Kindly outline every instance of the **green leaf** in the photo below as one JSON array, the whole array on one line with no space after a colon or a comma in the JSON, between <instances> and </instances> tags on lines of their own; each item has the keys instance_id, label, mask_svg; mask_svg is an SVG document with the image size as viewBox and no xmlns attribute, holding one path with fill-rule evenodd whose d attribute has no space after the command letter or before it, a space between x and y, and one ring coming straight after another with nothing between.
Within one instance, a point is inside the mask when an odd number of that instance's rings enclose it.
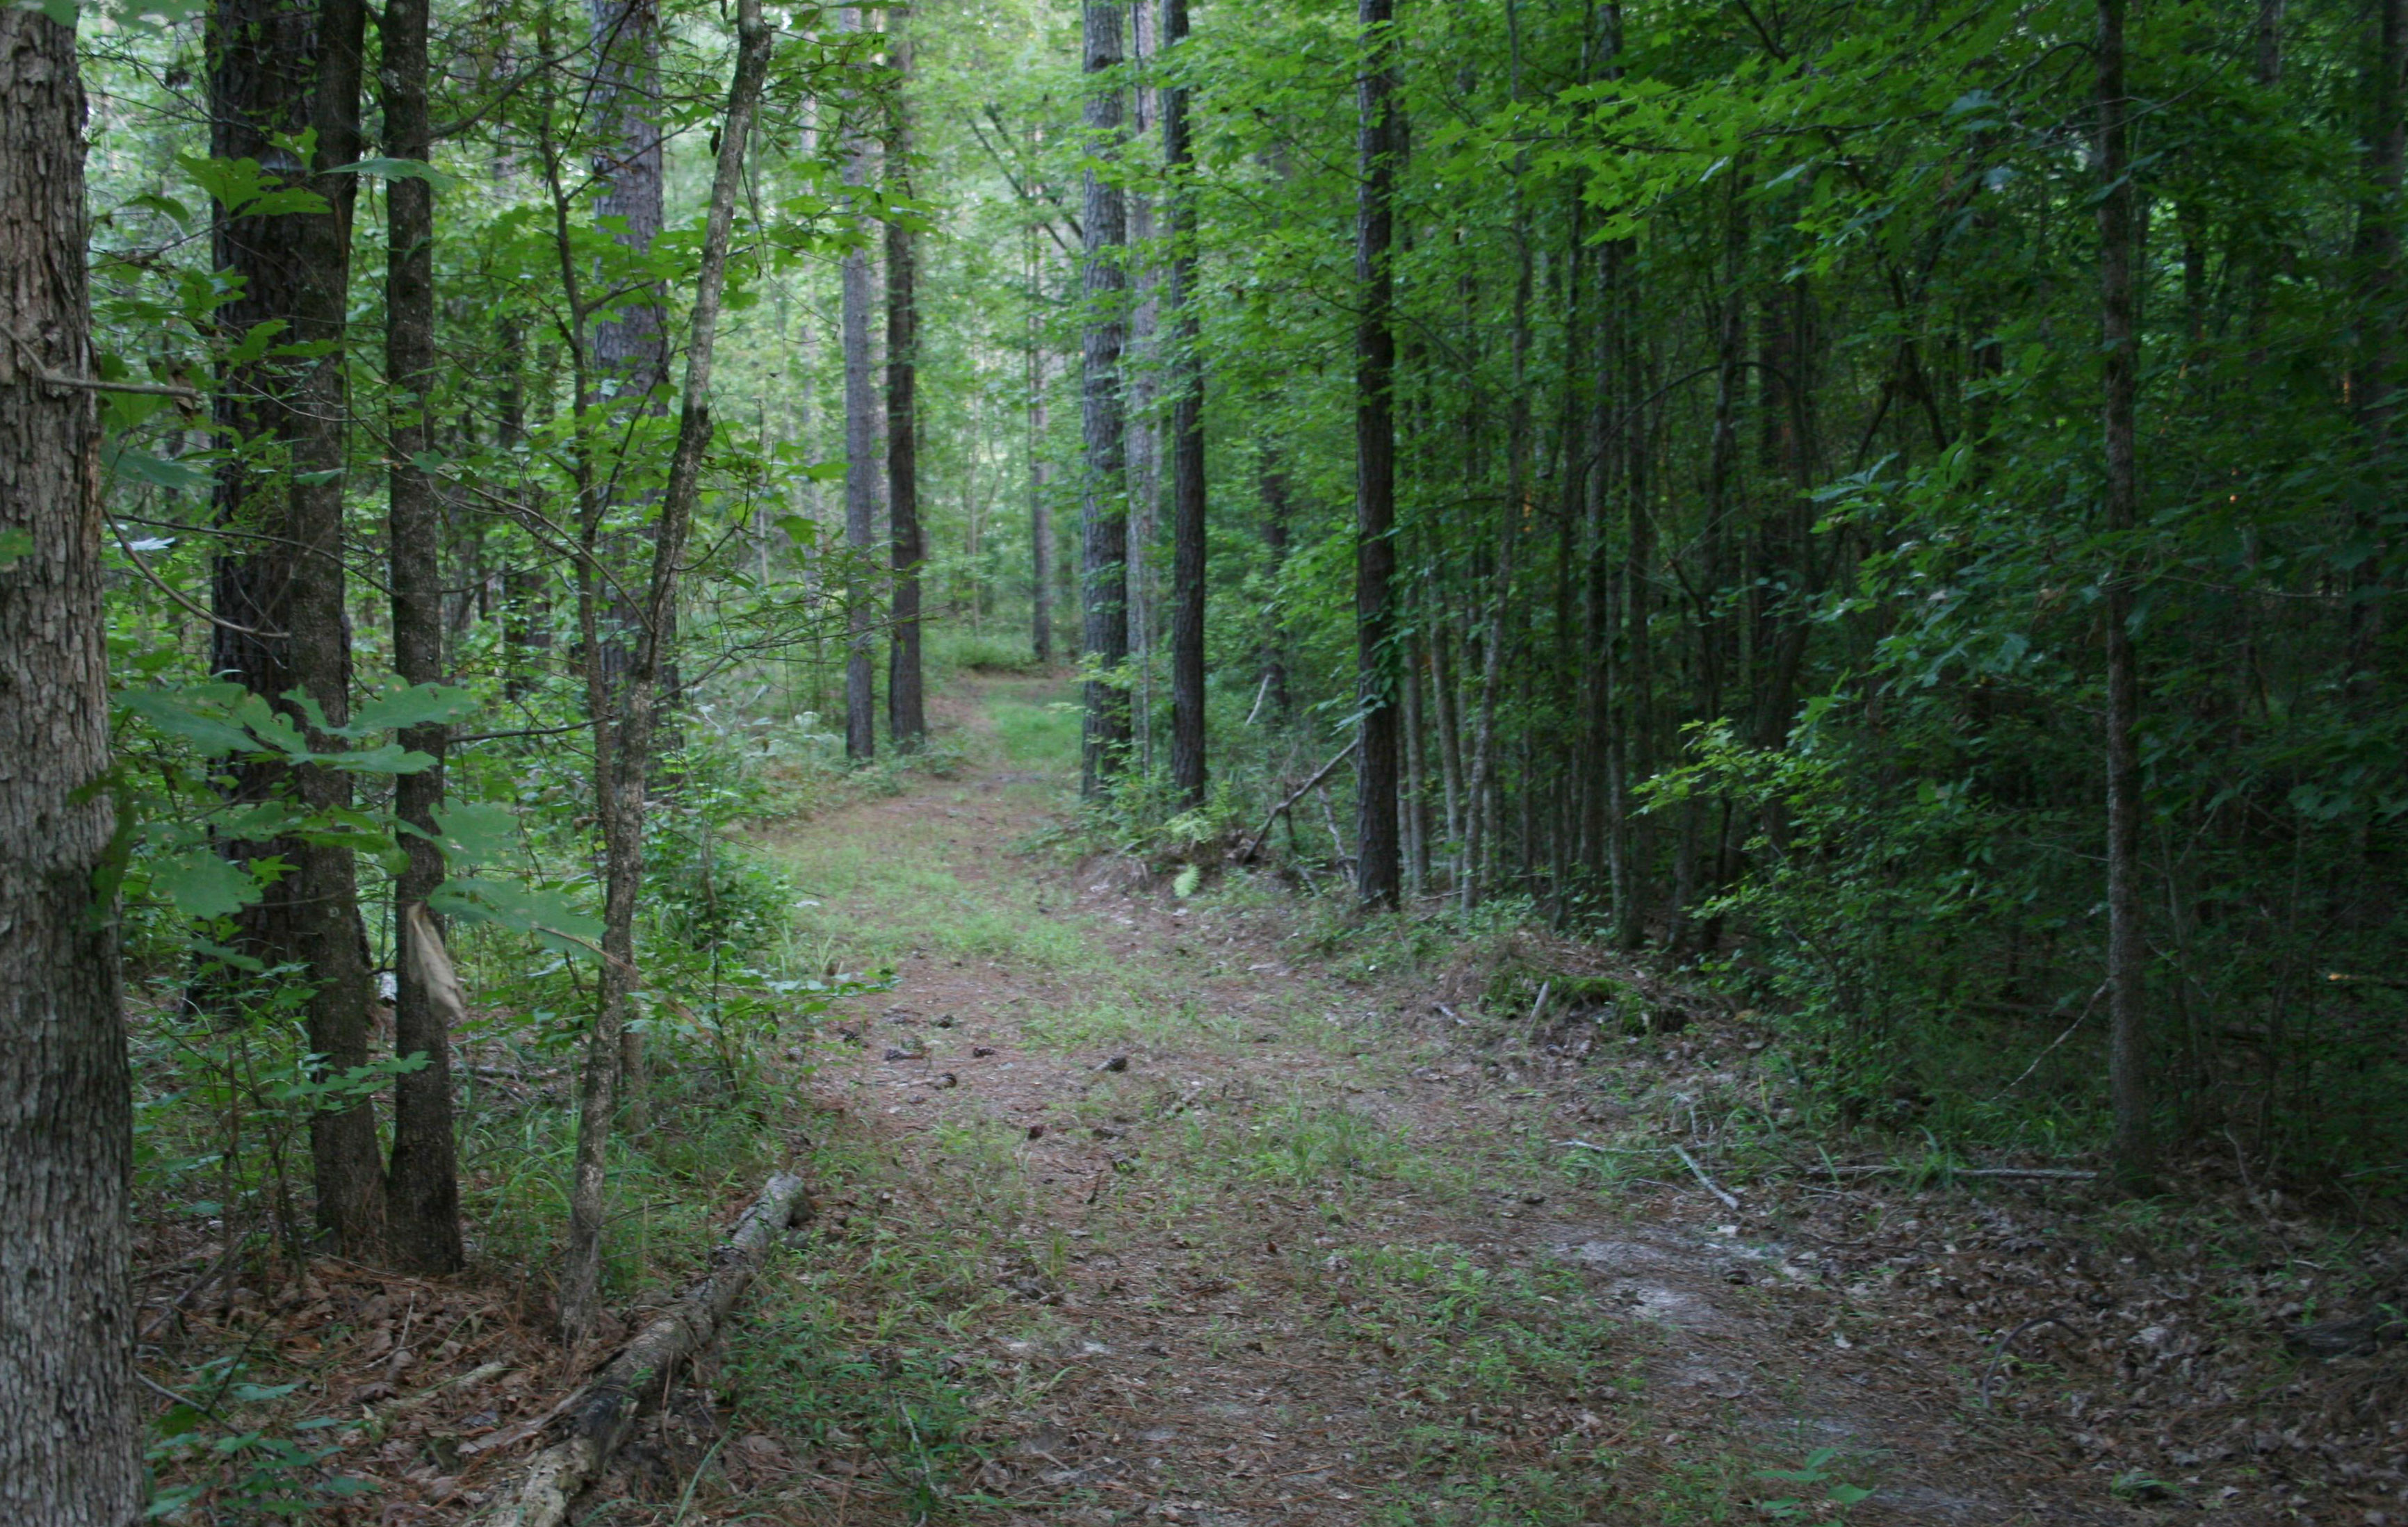
<instances>
[{"instance_id":1,"label":"green leaf","mask_svg":"<svg viewBox=\"0 0 2408 1527\"><path fill-rule=\"evenodd\" d=\"M600 921L578 910L564 892L551 888L529 888L504 881L475 878L452 878L430 891L425 903L431 910L466 923L489 923L536 936L548 947L573 957L593 957L602 930Z\"/></svg>"},{"instance_id":2,"label":"green leaf","mask_svg":"<svg viewBox=\"0 0 2408 1527\"><path fill-rule=\"evenodd\" d=\"M396 730L435 722L449 722L473 713L479 705L477 696L467 689L436 684L423 684L389 692L358 706L347 726L329 729L334 735L355 738L388 730Z\"/></svg>"},{"instance_id":3,"label":"green leaf","mask_svg":"<svg viewBox=\"0 0 2408 1527\"><path fill-rule=\"evenodd\" d=\"M0 570L5 570L32 550L36 543L31 532L13 530L0 531Z\"/></svg>"},{"instance_id":4,"label":"green leaf","mask_svg":"<svg viewBox=\"0 0 2408 1527\"><path fill-rule=\"evenodd\" d=\"M182 690L122 690L115 696L118 705L166 735L194 745L206 757L257 750L258 745L247 731L232 722L227 715L228 702L243 693L238 685L216 682Z\"/></svg>"},{"instance_id":5,"label":"green leaf","mask_svg":"<svg viewBox=\"0 0 2408 1527\"><path fill-rule=\"evenodd\" d=\"M434 809L437 841L451 863L456 865L475 864L504 857L517 845L518 815L507 806L494 804L463 802L441 805Z\"/></svg>"},{"instance_id":6,"label":"green leaf","mask_svg":"<svg viewBox=\"0 0 2408 1527\"><path fill-rule=\"evenodd\" d=\"M165 857L152 867L153 885L169 897L179 913L189 918L210 919L231 915L258 899L260 886L252 876L205 849L194 849Z\"/></svg>"},{"instance_id":7,"label":"green leaf","mask_svg":"<svg viewBox=\"0 0 2408 1527\"><path fill-rule=\"evenodd\" d=\"M324 173L366 175L389 179L415 179L426 181L439 191L453 184L453 178L423 161L380 156L368 156L343 165L329 167Z\"/></svg>"},{"instance_id":8,"label":"green leaf","mask_svg":"<svg viewBox=\"0 0 2408 1527\"><path fill-rule=\"evenodd\" d=\"M117 475L177 492L206 493L211 487L211 475L207 469L175 459L159 457L120 446L108 454L108 466Z\"/></svg>"}]
</instances>

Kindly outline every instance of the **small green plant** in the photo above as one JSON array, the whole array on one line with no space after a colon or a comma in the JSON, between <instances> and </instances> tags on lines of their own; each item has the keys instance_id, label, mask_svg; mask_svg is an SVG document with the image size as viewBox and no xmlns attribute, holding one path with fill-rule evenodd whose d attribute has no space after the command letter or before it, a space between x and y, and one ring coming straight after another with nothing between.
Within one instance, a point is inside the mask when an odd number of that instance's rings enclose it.
<instances>
[{"instance_id":1,"label":"small green plant","mask_svg":"<svg viewBox=\"0 0 2408 1527\"><path fill-rule=\"evenodd\" d=\"M1808 1519L1821 1515L1818 1506L1826 1503L1842 1510L1867 1500L1873 1492L1870 1488L1842 1482L1832 1477L1828 1466L1840 1456L1838 1449L1827 1447L1813 1449L1797 1469L1759 1469L1758 1477L1800 1489L1801 1493L1768 1500L1760 1504L1766 1515L1784 1520ZM1803 1491L1819 1491L1819 1501L1809 1499Z\"/></svg>"}]
</instances>

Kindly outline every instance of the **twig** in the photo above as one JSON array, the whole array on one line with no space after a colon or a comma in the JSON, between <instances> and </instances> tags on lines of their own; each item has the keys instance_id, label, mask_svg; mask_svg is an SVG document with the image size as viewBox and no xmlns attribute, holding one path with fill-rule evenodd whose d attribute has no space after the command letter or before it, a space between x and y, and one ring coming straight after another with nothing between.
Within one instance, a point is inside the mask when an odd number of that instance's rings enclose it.
<instances>
[{"instance_id":1,"label":"twig","mask_svg":"<svg viewBox=\"0 0 2408 1527\"><path fill-rule=\"evenodd\" d=\"M1952 1177L2011 1179L2063 1180L2091 1180L2097 1177L2096 1171L2078 1169L1991 1167L1956 1167L1948 1170ZM1899 1174L1911 1169L1893 1163L1853 1165L1799 1166L1792 1163L1793 1169L1805 1174L1834 1178Z\"/></svg>"},{"instance_id":2,"label":"twig","mask_svg":"<svg viewBox=\"0 0 2408 1527\"><path fill-rule=\"evenodd\" d=\"M1979 1383L1978 1391L1985 1408L1990 1407L1992 1403L1989 1386L1991 1377L2012 1343L2024 1333L2042 1325L2057 1324L2070 1331L2074 1328L2059 1315L2050 1314L2027 1320L2003 1335L1995 1348Z\"/></svg>"},{"instance_id":3,"label":"twig","mask_svg":"<svg viewBox=\"0 0 2408 1527\"><path fill-rule=\"evenodd\" d=\"M1552 978L1541 982L1528 1022L1535 1026L1544 1010L1546 1002L1552 987Z\"/></svg>"},{"instance_id":4,"label":"twig","mask_svg":"<svg viewBox=\"0 0 2408 1527\"><path fill-rule=\"evenodd\" d=\"M2037 1056L2025 1071L1993 1096L1991 1102L2013 1091L2030 1076L2057 1049L2063 1045L2089 1016L2099 998L2108 989L2103 981L2092 993L2081 1013L2057 1038Z\"/></svg>"},{"instance_id":5,"label":"twig","mask_svg":"<svg viewBox=\"0 0 2408 1527\"><path fill-rule=\"evenodd\" d=\"M287 633L242 625L221 618L202 607L165 581L134 549L113 517L108 517L110 528L121 548L142 577L185 609L216 626L240 634L273 640L286 639Z\"/></svg>"},{"instance_id":6,"label":"twig","mask_svg":"<svg viewBox=\"0 0 2408 1527\"><path fill-rule=\"evenodd\" d=\"M1234 860L1238 863L1248 863L1255 857L1279 818L1307 794L1320 786L1330 773L1354 752L1356 742L1350 740L1345 747L1320 768L1302 785L1271 809L1259 829Z\"/></svg>"},{"instance_id":7,"label":"twig","mask_svg":"<svg viewBox=\"0 0 2408 1527\"><path fill-rule=\"evenodd\" d=\"M1714 1183L1689 1152L1678 1145L1670 1147L1699 1184L1729 1208L1736 1210L1742 1207L1739 1199Z\"/></svg>"}]
</instances>

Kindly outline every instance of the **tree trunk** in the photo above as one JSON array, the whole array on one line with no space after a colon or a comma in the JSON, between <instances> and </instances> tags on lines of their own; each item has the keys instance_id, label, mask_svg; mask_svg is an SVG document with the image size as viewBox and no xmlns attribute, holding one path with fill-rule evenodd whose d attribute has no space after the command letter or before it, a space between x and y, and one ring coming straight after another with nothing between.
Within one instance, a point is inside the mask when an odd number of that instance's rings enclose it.
<instances>
[{"instance_id":1,"label":"tree trunk","mask_svg":"<svg viewBox=\"0 0 2408 1527\"><path fill-rule=\"evenodd\" d=\"M1284 624L1278 589L1289 555L1291 509L1290 486L1283 456L1276 441L1265 439L1258 448L1259 492L1264 511L1263 538L1273 597L1267 602L1263 619L1262 679L1265 702L1275 732L1285 733L1291 718Z\"/></svg>"},{"instance_id":2,"label":"tree trunk","mask_svg":"<svg viewBox=\"0 0 2408 1527\"><path fill-rule=\"evenodd\" d=\"M2408 67L2408 0L2376 0L2375 36L2367 70L2366 191L2358 213L2355 253L2360 301L2359 337L2351 378L2354 407L2365 443L2371 489L2356 513L2358 535L2370 549L2352 571L2346 637L2351 697L2369 720L2382 713L2379 674L2384 619L2389 593L2382 585L2389 559L2380 506L2396 506L2398 491L2393 438L2400 384L2398 308L2401 236L2403 162L2408 162L2408 114L2402 110L2403 67Z\"/></svg>"},{"instance_id":3,"label":"tree trunk","mask_svg":"<svg viewBox=\"0 0 2408 1527\"><path fill-rule=\"evenodd\" d=\"M2114 1170L2120 1182L2136 1190L2146 1183L2153 1168L2147 1066L2146 957L2140 903L2142 780L2136 736L2140 694L2132 624L2139 491L2136 460L2137 303L2133 266L2136 207L2129 161L2129 108L2125 81L2125 0L2100 0L2096 84L2101 197L2099 207L2106 528L2111 556L2104 611L2108 694L2106 715L2108 965Z\"/></svg>"},{"instance_id":4,"label":"tree trunk","mask_svg":"<svg viewBox=\"0 0 2408 1527\"><path fill-rule=\"evenodd\" d=\"M1126 463L1125 413L1121 367L1125 319L1125 196L1114 178L1091 166L1084 174L1082 274L1086 310L1082 351L1082 435L1083 438L1082 586L1085 661L1112 678L1091 678L1084 686L1082 788L1084 797L1096 800L1123 767L1131 733L1128 698L1116 675L1128 656ZM1121 11L1116 0L1088 0L1082 7L1082 70L1091 78L1083 114L1091 153L1107 162L1115 159L1122 136L1124 107L1118 84L1097 84L1093 78L1117 70L1123 62Z\"/></svg>"},{"instance_id":5,"label":"tree trunk","mask_svg":"<svg viewBox=\"0 0 2408 1527\"><path fill-rule=\"evenodd\" d=\"M263 217L215 216L215 263L242 279L241 294L218 310L219 324L231 337L271 321L286 325L276 343L334 346L308 358L271 357L241 365L217 392L220 426L234 435L274 442L269 457L226 461L215 479L218 522L260 538L231 541L215 564L212 671L234 678L306 725L291 692L305 694L334 726L347 723L351 664L342 547L347 392L343 354L355 175L321 173L306 182L326 209ZM306 171L284 143L314 129L318 170L340 169L357 160L365 13L358 0L219 0L208 20L212 155L253 160L271 173L299 178ZM308 1044L336 1075L368 1062L369 962L351 848L293 838L238 847L239 858L278 857L290 867L240 919L242 944L268 965L301 964L312 990L306 1011ZM346 1255L371 1255L382 1240L383 1173L371 1104L316 1114L309 1126L318 1220ZM347 810L353 800L350 775L333 769L250 763L233 769L236 800L260 801L289 792L312 814ZM313 748L333 751L339 740L316 734Z\"/></svg>"},{"instance_id":6,"label":"tree trunk","mask_svg":"<svg viewBox=\"0 0 2408 1527\"><path fill-rule=\"evenodd\" d=\"M870 579L879 494L878 411L870 344L871 274L867 250L853 247L843 255L840 271L847 469L845 478L846 543L850 559L845 595L849 643L846 670L847 758L864 763L876 755L872 650L876 621ZM850 189L869 185L873 149L862 117L870 108L867 90L856 88L845 107L843 182ZM841 10L840 29L856 34L864 30L863 7L848 6ZM847 207L858 213L859 198L848 197Z\"/></svg>"},{"instance_id":7,"label":"tree trunk","mask_svg":"<svg viewBox=\"0 0 2408 1527\"><path fill-rule=\"evenodd\" d=\"M93 892L115 828L111 793L98 787L109 764L96 413L93 392L42 378L93 377L86 268L82 121L75 31L29 7L0 15L0 269L9 340L0 358L0 1216L8 1227L0 1259L0 1517L24 1527L130 1527L143 1510L142 1425L134 1386L128 1185L134 1149L115 908Z\"/></svg>"},{"instance_id":8,"label":"tree trunk","mask_svg":"<svg viewBox=\"0 0 2408 1527\"><path fill-rule=\"evenodd\" d=\"M887 340L887 467L894 583L888 692L890 736L898 751L923 748L926 732L923 685L921 567L926 557L918 509L916 382L917 315L915 290L915 236L901 220L889 220L885 228ZM890 63L896 76L893 125L886 165L890 197L908 200L910 142L906 89L910 72L910 49L904 10L890 13Z\"/></svg>"},{"instance_id":9,"label":"tree trunk","mask_svg":"<svg viewBox=\"0 0 2408 1527\"><path fill-rule=\"evenodd\" d=\"M1197 220L1186 87L1173 85L1163 92L1164 156L1173 180L1169 201L1169 299L1173 313L1169 366L1172 393L1170 441L1172 492L1171 780L1174 797L1191 807L1205 804L1207 776L1205 618L1206 614L1206 492L1200 326L1197 311ZM1163 47L1177 50L1188 36L1188 0L1163 0Z\"/></svg>"},{"instance_id":10,"label":"tree trunk","mask_svg":"<svg viewBox=\"0 0 2408 1527\"><path fill-rule=\"evenodd\" d=\"M421 1272L451 1272L463 1265L452 1104L448 1026L408 947L422 924L408 916L445 877L444 855L435 840L434 808L444 799L443 758L449 728L439 721L402 731L401 745L433 756L435 765L395 780L395 815L428 836L404 835L408 862L394 888L397 975L394 1038L398 1056L425 1055L425 1066L396 1077L393 1143L386 1178L389 1245L398 1264ZM387 375L391 396L388 535L394 647L397 673L406 684L434 684L443 678L441 518L433 481L416 459L430 448L429 405L436 379L433 186L423 178L403 178L388 184ZM387 0L380 21L386 154L424 163L430 150L427 102L428 0Z\"/></svg>"},{"instance_id":11,"label":"tree trunk","mask_svg":"<svg viewBox=\"0 0 2408 1527\"><path fill-rule=\"evenodd\" d=\"M1162 479L1162 442L1158 406L1161 386L1160 312L1161 272L1155 255L1156 233L1154 200L1142 187L1125 193L1126 228L1132 270L1123 379L1127 494L1129 665L1135 693L1131 695L1131 761L1140 778L1152 778L1154 767L1154 654L1158 622L1155 555ZM1158 92L1146 84L1147 64L1158 50L1156 0L1129 0L1128 68L1135 84L1130 93L1129 139L1141 142L1155 129Z\"/></svg>"},{"instance_id":12,"label":"tree trunk","mask_svg":"<svg viewBox=\"0 0 2408 1527\"><path fill-rule=\"evenodd\" d=\"M1393 387L1396 350L1392 314L1394 285L1391 253L1396 174L1394 107L1396 47L1393 33L1393 0L1359 0L1358 21L1364 56L1358 79L1358 201L1354 270L1359 303L1355 339L1355 594L1359 724L1356 894L1366 908L1396 907L1399 899L1401 870L1398 828L1398 727L1396 705L1393 593L1396 477Z\"/></svg>"},{"instance_id":13,"label":"tree trunk","mask_svg":"<svg viewBox=\"0 0 2408 1527\"><path fill-rule=\"evenodd\" d=\"M1041 325L1039 305L1039 268L1033 226L1025 232L1025 265L1028 283L1026 379L1027 397L1026 419L1027 492L1031 546L1031 629L1033 656L1040 668L1050 667L1054 660L1052 619L1052 574L1050 564L1054 534L1040 455L1046 426Z\"/></svg>"},{"instance_id":14,"label":"tree trunk","mask_svg":"<svg viewBox=\"0 0 2408 1527\"><path fill-rule=\"evenodd\" d=\"M1402 654L1402 710L1404 781L1399 829L1402 835L1406 898L1416 899L1426 892L1429 878L1428 826L1423 655L1426 643L1417 626L1407 633Z\"/></svg>"},{"instance_id":15,"label":"tree trunk","mask_svg":"<svg viewBox=\"0 0 2408 1527\"><path fill-rule=\"evenodd\" d=\"M659 65L661 22L657 0L591 0L598 115L608 131L608 150L592 166L603 193L595 206L596 217L624 219L621 243L638 254L648 251L664 226L664 121ZM617 307L616 316L595 326L592 344L594 371L614 389L615 405L656 419L666 412L669 362L666 294L657 286ZM601 606L600 648L606 687L618 706L632 665L631 645L663 636L638 631L642 613L632 604L633 569L643 535L624 531L604 535L604 554L619 572ZM632 1127L640 1131L649 1090L641 1033L628 1025L620 1034L624 1091ZM610 484L628 475L631 463L623 458ZM650 491L633 496L629 506L652 501Z\"/></svg>"},{"instance_id":16,"label":"tree trunk","mask_svg":"<svg viewBox=\"0 0 2408 1527\"><path fill-rule=\"evenodd\" d=\"M681 411L657 525L643 621L628 674L624 716L614 745L596 751L608 764L605 831L609 846L600 1015L582 1070L568 1237L560 1286L560 1321L566 1340L582 1340L598 1314L607 1152L619 1077L614 1041L638 975L632 962L632 902L640 883L645 783L655 721L654 693L667 658L679 575L698 499L703 458L711 437L710 397L717 327L724 291L727 255L752 122L768 64L772 36L761 18L760 0L739 0L738 56L720 138L690 325Z\"/></svg>"},{"instance_id":17,"label":"tree trunk","mask_svg":"<svg viewBox=\"0 0 2408 1527\"><path fill-rule=\"evenodd\" d=\"M1427 593L1433 623L1430 637L1430 682L1437 735L1446 835L1453 857L1451 870L1458 889L1465 871L1463 859L1465 772L1462 753L1459 695L1454 661L1454 629L1445 610L1442 595L1434 585Z\"/></svg>"}]
</instances>

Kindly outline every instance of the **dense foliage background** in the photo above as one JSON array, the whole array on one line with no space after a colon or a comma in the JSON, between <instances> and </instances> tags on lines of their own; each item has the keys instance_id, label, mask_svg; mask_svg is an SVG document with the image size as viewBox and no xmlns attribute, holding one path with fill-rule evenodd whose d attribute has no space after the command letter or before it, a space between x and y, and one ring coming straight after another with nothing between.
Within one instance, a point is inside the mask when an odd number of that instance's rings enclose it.
<instances>
[{"instance_id":1,"label":"dense foliage background","mask_svg":"<svg viewBox=\"0 0 2408 1527\"><path fill-rule=\"evenodd\" d=\"M1394 50L1398 618L1379 678L1402 714L1405 917L1541 920L1691 967L1789 1026L1805 1095L1838 1122L2079 1154L2104 1140L2104 714L2108 591L2128 579L2145 815L2139 856L2154 1123L2164 1137L2325 1182L2397 1170L2403 1123L2399 386L2401 24L2398 4L2148 4L2129 16L2129 179L2137 202L2140 513L2128 532L2103 518L2096 13L2086 5L1409 4L1374 36ZM564 1049L588 1032L608 876L591 750L633 629L678 422L678 371L733 47L712 7L436 5L423 157L391 143L394 59L380 27L365 27L360 153L321 156L317 126L265 132L258 154L226 154L226 41L245 27L334 13L86 18L93 273L107 402L115 673L132 949L149 994L144 1065L175 1124L145 1135L158 1182L222 1178L206 1208L299 1233L285 1159L332 1103L376 1097L410 1059L390 1049L329 1072L303 1036L308 981L247 924L306 848L354 858L372 969L394 965L394 878L421 839L448 856L430 904L521 1048ZM788 8L745 162L699 517L676 577L660 758L649 764L632 998L651 1041L713 1064L662 1083L741 1090L749 1025L832 980L824 957L791 946L782 886L724 831L861 774L842 760L848 632L889 636L884 530L845 541L847 359L840 265L881 263L889 226L916 247L920 564L938 672L1075 658L1082 507L1102 498L1130 521L1130 654L1096 677L1131 698L1135 735L1096 830L1201 873L1349 741L1358 689L1354 507L1358 79L1365 35L1353 9L1290 0L1212 0L1167 50L1152 8L1050 3ZM1200 807L1169 783L1167 207L1193 196L1193 356L1204 378L1211 791ZM246 620L236 572L265 544L333 561L339 618L308 637L337 646L349 719L226 683L228 631ZM352 196L338 320L322 332L257 309L228 230L296 227ZM388 514L396 475L432 484L440 600L440 683L403 687L390 595L395 558L413 549ZM387 206L431 186L434 365L422 383L382 360L394 291ZM1082 339L1106 318L1125 322L1128 474L1099 486L1081 455ZM1299 799L1266 849L1311 888L1351 871L1354 814ZM1125 307L1099 315L1084 280L1082 178L1129 199ZM429 832L396 816L395 784L423 771L403 730L440 728L443 803ZM298 538L259 504L338 493L338 536ZM257 410L306 372L331 403L316 435ZM1192 167L1166 168L1161 93L1183 85L1194 114ZM657 234L629 213L627 165L663 148ZM1082 70L1082 26L1125 28L1126 62ZM1099 136L1082 125L1098 90L1123 93L1127 125Z\"/></svg>"}]
</instances>

